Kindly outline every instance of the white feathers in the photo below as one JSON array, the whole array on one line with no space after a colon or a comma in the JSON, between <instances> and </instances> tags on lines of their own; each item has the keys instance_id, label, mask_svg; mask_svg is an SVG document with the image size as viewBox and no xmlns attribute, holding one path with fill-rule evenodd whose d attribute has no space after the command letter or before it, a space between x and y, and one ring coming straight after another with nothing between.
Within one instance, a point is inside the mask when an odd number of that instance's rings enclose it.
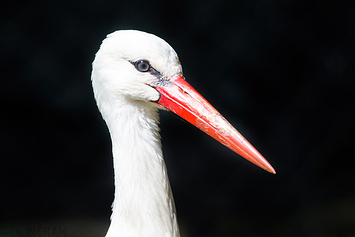
<instances>
[{"instance_id":1,"label":"white feathers","mask_svg":"<svg viewBox=\"0 0 355 237\"><path fill-rule=\"evenodd\" d=\"M169 77L177 73L181 73L182 71L181 66L176 53L172 47L168 43L162 39L152 34L134 30L120 30L122 31L117 31L108 35L106 39L104 40L100 50L105 48L112 53L116 58L119 54L120 57L126 60L132 60L145 59L151 62L152 66L159 71L165 76Z\"/></svg>"},{"instance_id":2,"label":"white feathers","mask_svg":"<svg viewBox=\"0 0 355 237\"><path fill-rule=\"evenodd\" d=\"M143 32L132 30L122 30L109 34L102 44L96 55L93 65L92 79L96 98L100 104L102 93L110 92L110 96L123 96L130 97L134 100L144 100L142 101L157 100L160 95L152 88L146 85L157 80L155 76L148 73L142 73L136 70L131 63L140 59L148 60L155 69L161 73L163 77L170 77L175 74L182 74L182 69L176 53L170 45L160 38L154 35Z\"/></svg>"},{"instance_id":3,"label":"white feathers","mask_svg":"<svg viewBox=\"0 0 355 237\"><path fill-rule=\"evenodd\" d=\"M109 35L103 42L98 52L93 63L92 80L95 97L99 108L108 126L112 139L115 175L115 195L110 226L106 237L178 237L179 233L173 199L162 154L159 132L157 107L151 101L159 99L159 93L148 84L155 83L157 79L153 74L138 72L131 62L143 59L148 60L152 66L164 77L170 77L176 74L181 74L182 70L176 53L165 41L151 34L138 31L129 30L127 31L117 31Z\"/></svg>"}]
</instances>

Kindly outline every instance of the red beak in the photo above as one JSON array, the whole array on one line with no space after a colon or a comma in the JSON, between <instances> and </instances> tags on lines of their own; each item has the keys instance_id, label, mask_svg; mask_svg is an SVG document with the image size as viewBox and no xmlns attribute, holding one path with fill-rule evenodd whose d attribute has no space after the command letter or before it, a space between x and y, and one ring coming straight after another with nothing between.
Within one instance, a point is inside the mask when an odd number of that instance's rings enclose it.
<instances>
[{"instance_id":1,"label":"red beak","mask_svg":"<svg viewBox=\"0 0 355 237\"><path fill-rule=\"evenodd\" d=\"M221 143L251 162L271 173L275 174L276 173L272 166L268 162L232 125L204 98L190 85L185 80L181 75L175 75L169 79L169 84L162 86L153 86L161 95L159 100L155 102L157 104L168 109L195 126Z\"/></svg>"}]
</instances>

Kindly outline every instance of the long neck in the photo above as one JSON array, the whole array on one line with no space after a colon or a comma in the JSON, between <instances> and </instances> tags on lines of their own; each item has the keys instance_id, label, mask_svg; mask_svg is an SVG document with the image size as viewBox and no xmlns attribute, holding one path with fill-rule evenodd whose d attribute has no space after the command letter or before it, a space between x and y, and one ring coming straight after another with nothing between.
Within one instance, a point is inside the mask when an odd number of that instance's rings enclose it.
<instances>
[{"instance_id":1,"label":"long neck","mask_svg":"<svg viewBox=\"0 0 355 237\"><path fill-rule=\"evenodd\" d=\"M110 130L113 147L114 166L115 178L115 194L111 219L111 223L106 237L179 237L179 232L176 217L174 202L162 153L160 139L158 124L159 115L156 108L149 106L143 102L132 102L118 105L116 111L110 111L111 117L105 119Z\"/></svg>"}]
</instances>

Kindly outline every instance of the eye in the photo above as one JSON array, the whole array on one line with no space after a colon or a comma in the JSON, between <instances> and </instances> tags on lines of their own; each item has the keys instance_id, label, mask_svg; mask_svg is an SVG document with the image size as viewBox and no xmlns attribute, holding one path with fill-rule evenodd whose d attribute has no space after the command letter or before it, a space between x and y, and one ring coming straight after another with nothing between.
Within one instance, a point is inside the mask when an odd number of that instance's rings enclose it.
<instances>
[{"instance_id":1,"label":"eye","mask_svg":"<svg viewBox=\"0 0 355 237\"><path fill-rule=\"evenodd\" d=\"M149 61L145 60L140 60L136 62L135 61L134 65L137 70L141 72L147 72L151 69L151 65L150 65Z\"/></svg>"}]
</instances>

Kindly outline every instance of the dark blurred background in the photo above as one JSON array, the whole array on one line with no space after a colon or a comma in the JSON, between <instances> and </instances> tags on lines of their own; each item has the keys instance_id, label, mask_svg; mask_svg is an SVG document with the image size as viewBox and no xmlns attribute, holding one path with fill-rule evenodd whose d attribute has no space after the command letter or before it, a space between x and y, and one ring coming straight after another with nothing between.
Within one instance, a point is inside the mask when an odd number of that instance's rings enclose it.
<instances>
[{"instance_id":1,"label":"dark blurred background","mask_svg":"<svg viewBox=\"0 0 355 237\"><path fill-rule=\"evenodd\" d=\"M64 228L67 236L103 237L107 231L113 197L113 174L110 137L98 111L92 93L90 77L93 58L106 34L119 29L137 29L156 34L170 43L179 55L186 79L228 119L269 161L277 171L277 175L272 175L249 163L211 138L167 112L161 112L161 131L164 153L175 198L182 237L237 236L340 237L355 236L355 232L354 91L354 9L354 1L260 1L256 0L226 1L96 1L36 1L9 1L0 9L0 67L1 73L0 152L0 229L4 236L13 236L9 231L31 227Z\"/></svg>"}]
</instances>

